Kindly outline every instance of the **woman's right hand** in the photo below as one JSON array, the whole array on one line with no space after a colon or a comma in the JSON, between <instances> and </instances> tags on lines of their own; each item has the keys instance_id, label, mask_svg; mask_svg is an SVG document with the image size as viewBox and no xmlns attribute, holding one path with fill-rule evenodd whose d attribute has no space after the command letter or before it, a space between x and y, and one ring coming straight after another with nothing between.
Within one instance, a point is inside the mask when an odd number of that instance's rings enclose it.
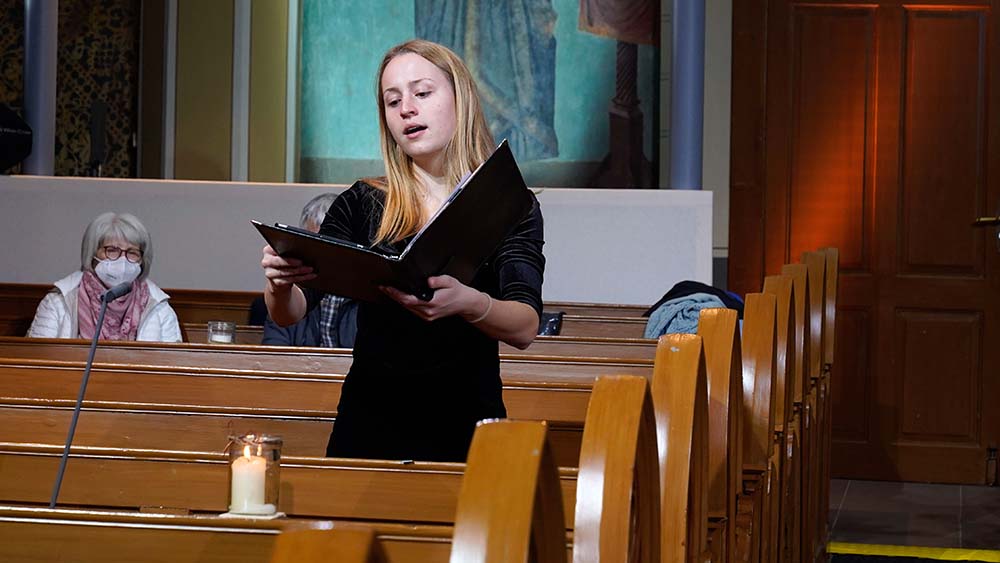
<instances>
[{"instance_id":1,"label":"woman's right hand","mask_svg":"<svg viewBox=\"0 0 1000 563\"><path fill-rule=\"evenodd\" d=\"M313 279L316 277L312 267L303 265L301 261L293 258L284 258L278 255L271 246L267 245L263 249L263 256L261 262L268 284L272 291L288 290L293 284Z\"/></svg>"}]
</instances>

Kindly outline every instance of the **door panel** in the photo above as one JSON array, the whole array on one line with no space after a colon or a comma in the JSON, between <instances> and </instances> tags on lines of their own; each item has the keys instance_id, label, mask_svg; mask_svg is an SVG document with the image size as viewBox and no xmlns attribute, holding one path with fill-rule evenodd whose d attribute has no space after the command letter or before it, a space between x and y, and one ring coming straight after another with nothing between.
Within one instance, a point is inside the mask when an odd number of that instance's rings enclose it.
<instances>
[{"instance_id":1,"label":"door panel","mask_svg":"<svg viewBox=\"0 0 1000 563\"><path fill-rule=\"evenodd\" d=\"M987 456L1000 437L1000 316L1000 255L992 232L970 226L975 217L995 214L1000 198L1000 88L994 68L1000 59L995 23L1000 0L956 0L950 4L878 0L861 5L844 2L771 0L734 11L734 30L746 24L767 26L762 32L742 37L732 65L767 59L758 74L734 73L731 215L730 273L736 292L759 291L761 276L777 272L807 250L836 245L841 253L839 304L832 389L834 477L922 481L977 483L989 482ZM756 122L748 116L758 95L741 87L740 79L760 88L765 117Z\"/></svg>"},{"instance_id":2,"label":"door panel","mask_svg":"<svg viewBox=\"0 0 1000 563\"><path fill-rule=\"evenodd\" d=\"M903 222L899 240L901 247L898 274L982 277L983 273L983 236L968 226L985 200L984 179L985 118L983 111L985 96L985 9L946 11L918 9L906 9L904 33L905 38L902 124L902 175L898 192Z\"/></svg>"},{"instance_id":3,"label":"door panel","mask_svg":"<svg viewBox=\"0 0 1000 563\"><path fill-rule=\"evenodd\" d=\"M866 309L854 309L838 308L836 323L836 357L837 375L836 384L831 387L831 393L834 416L832 420L832 432L841 440L865 444L869 442L871 434L871 421L869 415L873 394L870 389L870 343L873 329L871 316Z\"/></svg>"},{"instance_id":4,"label":"door panel","mask_svg":"<svg viewBox=\"0 0 1000 563\"><path fill-rule=\"evenodd\" d=\"M789 205L788 249L784 256L776 255L771 265L779 258L783 262L823 246L835 246L839 249L842 267L855 270L869 269L866 221L866 192L870 192L870 176L866 171L871 125L866 116L871 115L869 86L874 77L874 11L869 9L816 8L805 6L794 9L791 19L794 50L791 109L794 114L793 126L790 131L790 185L795 187L774 203Z\"/></svg>"},{"instance_id":5,"label":"door panel","mask_svg":"<svg viewBox=\"0 0 1000 563\"><path fill-rule=\"evenodd\" d=\"M900 364L896 402L901 406L897 438L902 442L950 442L973 444L978 443L977 403L980 380L978 367L982 360L978 344L982 337L981 315L970 312L916 311L897 310L896 329L898 340L898 356L903 360Z\"/></svg>"}]
</instances>

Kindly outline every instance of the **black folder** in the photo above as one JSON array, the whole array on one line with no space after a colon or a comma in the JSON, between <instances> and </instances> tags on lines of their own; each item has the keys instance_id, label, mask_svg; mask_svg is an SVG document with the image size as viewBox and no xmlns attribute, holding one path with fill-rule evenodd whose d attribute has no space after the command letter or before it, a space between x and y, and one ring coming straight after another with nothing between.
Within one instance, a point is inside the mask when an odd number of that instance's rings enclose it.
<instances>
[{"instance_id":1,"label":"black folder","mask_svg":"<svg viewBox=\"0 0 1000 563\"><path fill-rule=\"evenodd\" d=\"M298 285L322 290L336 295L368 301L384 301L389 298L378 289L378 285L391 286L429 301L433 294L425 282L429 276L449 275L468 285L481 266L530 211L533 200L505 139L489 158L459 184L437 212L399 255L388 255L356 243L322 235L278 223L273 226L251 221L278 255L299 259L313 267L317 277Z\"/></svg>"}]
</instances>

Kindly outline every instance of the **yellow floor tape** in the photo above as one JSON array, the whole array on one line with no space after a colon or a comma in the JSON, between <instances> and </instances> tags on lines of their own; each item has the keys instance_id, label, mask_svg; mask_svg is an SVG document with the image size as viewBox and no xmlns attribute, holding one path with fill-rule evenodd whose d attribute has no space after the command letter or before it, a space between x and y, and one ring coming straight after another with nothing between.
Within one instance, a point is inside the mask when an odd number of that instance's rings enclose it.
<instances>
[{"instance_id":1,"label":"yellow floor tape","mask_svg":"<svg viewBox=\"0 0 1000 563\"><path fill-rule=\"evenodd\" d=\"M832 554L848 554L896 557L909 557L953 561L979 561L993 563L1000 563L1000 551L995 550L903 546L830 542L826 550Z\"/></svg>"}]
</instances>

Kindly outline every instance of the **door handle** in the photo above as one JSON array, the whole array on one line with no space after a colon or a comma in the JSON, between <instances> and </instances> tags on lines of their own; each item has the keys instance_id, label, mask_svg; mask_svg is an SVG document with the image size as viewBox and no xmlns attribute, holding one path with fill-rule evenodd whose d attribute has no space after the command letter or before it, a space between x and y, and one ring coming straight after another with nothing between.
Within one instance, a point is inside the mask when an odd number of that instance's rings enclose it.
<instances>
[{"instance_id":1,"label":"door handle","mask_svg":"<svg viewBox=\"0 0 1000 563\"><path fill-rule=\"evenodd\" d=\"M986 216L977 218L972 224L972 226L979 227L985 227L996 226L1000 225L1000 216Z\"/></svg>"}]
</instances>

